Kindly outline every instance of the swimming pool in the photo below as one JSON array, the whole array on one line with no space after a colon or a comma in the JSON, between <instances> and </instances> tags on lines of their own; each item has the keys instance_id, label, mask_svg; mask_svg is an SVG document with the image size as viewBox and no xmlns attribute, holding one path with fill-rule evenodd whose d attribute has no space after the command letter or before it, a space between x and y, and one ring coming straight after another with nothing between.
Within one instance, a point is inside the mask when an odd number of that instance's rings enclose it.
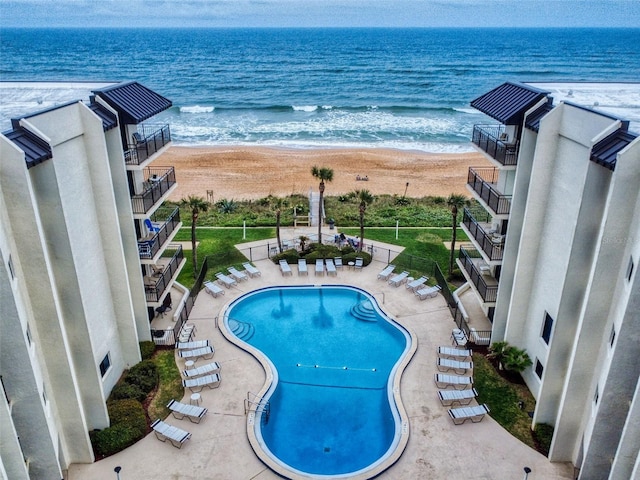
<instances>
[{"instance_id":1,"label":"swimming pool","mask_svg":"<svg viewBox=\"0 0 640 480\"><path fill-rule=\"evenodd\" d=\"M363 290L345 286L305 286L301 287L271 287L248 293L229 304L223 315L222 330L227 338L249 351L262 361L267 373L267 384L259 394L269 405L268 409L259 408L248 416L247 429L252 446L261 459L280 474L292 478L367 478L378 474L399 457L408 441L409 427L399 396L400 376L416 347L409 332L384 314L373 297Z\"/></svg>"}]
</instances>

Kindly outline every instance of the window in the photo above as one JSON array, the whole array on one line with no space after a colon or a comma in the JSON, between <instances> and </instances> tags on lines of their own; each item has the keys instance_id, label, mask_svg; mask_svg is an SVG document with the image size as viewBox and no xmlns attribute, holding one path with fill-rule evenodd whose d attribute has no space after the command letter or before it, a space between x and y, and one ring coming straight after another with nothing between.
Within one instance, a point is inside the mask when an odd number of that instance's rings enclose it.
<instances>
[{"instance_id":1,"label":"window","mask_svg":"<svg viewBox=\"0 0 640 480\"><path fill-rule=\"evenodd\" d=\"M545 313L545 317L541 336L545 343L548 345L550 340L551 334L552 329L554 320L553 319L546 311Z\"/></svg>"},{"instance_id":2,"label":"window","mask_svg":"<svg viewBox=\"0 0 640 480\"><path fill-rule=\"evenodd\" d=\"M611 348L613 348L614 343L616 335L615 326L616 325L613 325L610 334L609 343Z\"/></svg>"},{"instance_id":3,"label":"window","mask_svg":"<svg viewBox=\"0 0 640 480\"><path fill-rule=\"evenodd\" d=\"M540 378L541 380L542 376L544 367L543 366L539 360L540 359L536 359L535 372L539 379Z\"/></svg>"},{"instance_id":4,"label":"window","mask_svg":"<svg viewBox=\"0 0 640 480\"><path fill-rule=\"evenodd\" d=\"M631 281L632 276L634 268L634 264L632 256L629 261L629 263L627 269L626 277L629 282Z\"/></svg>"},{"instance_id":5,"label":"window","mask_svg":"<svg viewBox=\"0 0 640 480\"><path fill-rule=\"evenodd\" d=\"M100 372L102 377L104 377L106 373L109 369L111 364L110 363L110 356L108 352L100 364Z\"/></svg>"}]
</instances>

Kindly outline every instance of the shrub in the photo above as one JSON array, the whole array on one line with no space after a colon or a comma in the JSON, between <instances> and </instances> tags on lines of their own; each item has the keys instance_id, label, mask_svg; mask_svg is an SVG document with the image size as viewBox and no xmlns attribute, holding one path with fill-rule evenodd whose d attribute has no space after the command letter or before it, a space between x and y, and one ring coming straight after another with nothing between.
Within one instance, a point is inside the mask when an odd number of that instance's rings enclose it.
<instances>
[{"instance_id":1,"label":"shrub","mask_svg":"<svg viewBox=\"0 0 640 480\"><path fill-rule=\"evenodd\" d=\"M284 250L283 252L272 257L273 262L277 264L280 260L284 259L287 263L292 264L297 263L299 256L298 251L294 249Z\"/></svg>"},{"instance_id":2,"label":"shrub","mask_svg":"<svg viewBox=\"0 0 640 480\"><path fill-rule=\"evenodd\" d=\"M157 386L158 380L158 374L156 365L150 360L143 360L131 368L127 373L124 379L125 383L138 386L146 395L150 392Z\"/></svg>"},{"instance_id":3,"label":"shrub","mask_svg":"<svg viewBox=\"0 0 640 480\"><path fill-rule=\"evenodd\" d=\"M116 385L112 390L110 395L110 399L115 400L134 399L140 402L144 401L147 395L146 393L141 390L139 386L130 384L125 382L123 382Z\"/></svg>"},{"instance_id":4,"label":"shrub","mask_svg":"<svg viewBox=\"0 0 640 480\"><path fill-rule=\"evenodd\" d=\"M142 341L144 342L140 342L139 346L141 354L142 360L145 360L150 359L155 351L156 346L154 342L152 341Z\"/></svg>"},{"instance_id":5,"label":"shrub","mask_svg":"<svg viewBox=\"0 0 640 480\"><path fill-rule=\"evenodd\" d=\"M144 409L141 403L135 400L129 399L109 402L107 406L111 423L111 426L103 430L92 433L91 438L97 453L101 455L110 455L120 451L135 443L145 435L147 427Z\"/></svg>"},{"instance_id":6,"label":"shrub","mask_svg":"<svg viewBox=\"0 0 640 480\"><path fill-rule=\"evenodd\" d=\"M537 446L537 450L547 456L549 452L553 436L554 431L554 427L550 425L546 424L537 424L533 432L533 436L536 442Z\"/></svg>"}]
</instances>

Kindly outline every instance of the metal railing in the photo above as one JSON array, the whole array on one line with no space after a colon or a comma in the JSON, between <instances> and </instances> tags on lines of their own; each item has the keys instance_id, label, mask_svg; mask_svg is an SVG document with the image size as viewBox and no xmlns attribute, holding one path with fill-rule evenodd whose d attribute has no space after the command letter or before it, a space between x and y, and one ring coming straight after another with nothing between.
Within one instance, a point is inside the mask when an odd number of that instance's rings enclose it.
<instances>
[{"instance_id":1,"label":"metal railing","mask_svg":"<svg viewBox=\"0 0 640 480\"><path fill-rule=\"evenodd\" d=\"M488 168L470 167L468 173L468 184L480 197L495 214L508 214L510 210L511 196L502 194L491 185L497 183L499 175L499 170L495 168Z\"/></svg>"},{"instance_id":2,"label":"metal railing","mask_svg":"<svg viewBox=\"0 0 640 480\"><path fill-rule=\"evenodd\" d=\"M518 151L518 143L506 143L499 139L506 135L504 125L475 125L473 129L472 138L472 142L498 162L503 165L508 166L512 166L517 164Z\"/></svg>"},{"instance_id":3,"label":"metal railing","mask_svg":"<svg viewBox=\"0 0 640 480\"><path fill-rule=\"evenodd\" d=\"M158 302L167 288L170 288L173 276L178 269L184 257L183 253L182 246L177 244L178 245L169 245L170 250L164 251L167 253L173 252L171 260L167 264L159 277L153 277L155 281L153 284L145 284L145 292L147 302Z\"/></svg>"},{"instance_id":4,"label":"metal railing","mask_svg":"<svg viewBox=\"0 0 640 480\"><path fill-rule=\"evenodd\" d=\"M136 144L131 144L127 145L127 149L124 153L125 161L125 165L139 165L148 159L171 141L171 135L169 125L165 125L149 134L146 134L146 130L150 128L149 126L143 126L143 141Z\"/></svg>"},{"instance_id":5,"label":"metal railing","mask_svg":"<svg viewBox=\"0 0 640 480\"><path fill-rule=\"evenodd\" d=\"M138 241L139 254L141 259L152 259L158 252L180 223L180 211L177 206L174 210L164 222L157 233L151 239L145 240Z\"/></svg>"},{"instance_id":6,"label":"metal railing","mask_svg":"<svg viewBox=\"0 0 640 480\"><path fill-rule=\"evenodd\" d=\"M472 260L474 258L482 258L479 252L467 249L461 245L458 257L470 278L470 280L475 287L485 303L495 302L497 298L498 285L487 285L481 273Z\"/></svg>"},{"instance_id":7,"label":"metal railing","mask_svg":"<svg viewBox=\"0 0 640 480\"><path fill-rule=\"evenodd\" d=\"M503 242L494 241L493 239L475 219L469 210L465 207L463 214L463 220L462 222L466 227L473 238L492 261L500 261L503 257Z\"/></svg>"},{"instance_id":8,"label":"metal railing","mask_svg":"<svg viewBox=\"0 0 640 480\"><path fill-rule=\"evenodd\" d=\"M147 214L155 204L160 201L163 195L172 187L176 184L175 172L174 167L161 167L159 168L149 168L145 169L146 174L146 178L144 182L144 189L142 193L138 195L131 195L133 214Z\"/></svg>"}]
</instances>

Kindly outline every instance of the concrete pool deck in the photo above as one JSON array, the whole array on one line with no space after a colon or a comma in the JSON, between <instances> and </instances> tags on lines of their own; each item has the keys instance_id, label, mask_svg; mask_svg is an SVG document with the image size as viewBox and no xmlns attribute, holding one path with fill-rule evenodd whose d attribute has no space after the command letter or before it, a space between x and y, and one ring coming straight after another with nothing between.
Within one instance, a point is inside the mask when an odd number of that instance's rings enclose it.
<instances>
[{"instance_id":1,"label":"concrete pool deck","mask_svg":"<svg viewBox=\"0 0 640 480\"><path fill-rule=\"evenodd\" d=\"M548 459L514 438L488 416L480 423L467 422L459 426L454 425L438 399L433 377L436 372L436 348L441 345L450 345L451 329L455 326L442 295L421 301L403 286L395 288L376 277L386 264L375 261L360 271L354 271L345 266L335 277L315 276L312 267L307 276L298 276L297 267L292 265L292 275L283 278L278 267L269 260L254 261L262 275L225 290L225 295L215 298L201 291L188 321L197 326L196 340L210 339L215 348L214 360L221 364L221 387L201 391L202 405L210 410L200 425L168 416L167 422L192 433L192 437L180 450L160 441L152 433L126 450L93 464L75 464L70 467L66 479L73 480L116 478L114 467L121 466L120 480L161 479L275 480L281 478L261 462L252 450L247 438L244 402L248 392L260 392L266 375L257 360L225 339L216 325L216 318L224 305L242 294L257 288L279 285L340 284L352 285L365 289L374 296L384 311L414 333L418 339L418 349L401 379L401 396L410 421L410 437L405 451L396 463L376 478L388 480L430 478L517 480L523 478L523 467L530 466L529 480L573 479L573 467L569 464L550 463ZM178 367L184 370L184 360L177 358ZM186 393L182 402L189 403L190 392Z\"/></svg>"}]
</instances>

